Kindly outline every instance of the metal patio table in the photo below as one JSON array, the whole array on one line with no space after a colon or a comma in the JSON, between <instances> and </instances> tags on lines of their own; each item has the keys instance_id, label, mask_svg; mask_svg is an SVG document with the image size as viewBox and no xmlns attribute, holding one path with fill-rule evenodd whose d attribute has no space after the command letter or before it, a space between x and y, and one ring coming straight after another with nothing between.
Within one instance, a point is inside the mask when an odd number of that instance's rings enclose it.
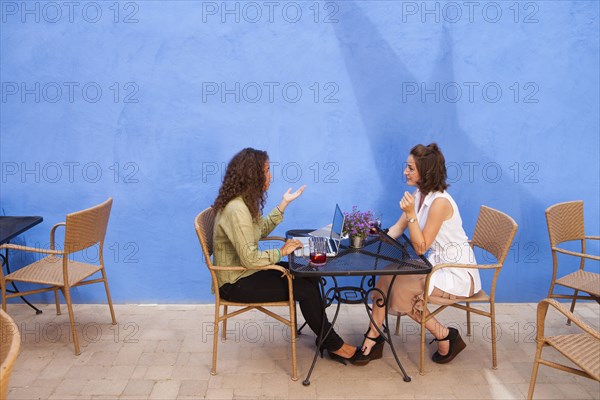
<instances>
[{"instance_id":1,"label":"metal patio table","mask_svg":"<svg viewBox=\"0 0 600 400\"><path fill-rule=\"evenodd\" d=\"M308 255L298 256L293 253L289 255L289 267L292 274L297 277L305 277L318 278L322 299L322 308L324 316L327 307L335 305L336 309L331 324L332 330L337 319L341 304L364 304L370 320L372 321L372 307L385 307L385 321L384 330L378 330L389 346L402 373L405 382L410 382L411 378L407 374L402 365L395 350L388 327L388 301L384 293L375 287L376 277L384 275L393 275L387 293L392 289L396 276L408 274L427 274L431 272L432 266L426 258L417 254L407 236L403 235L397 239L391 238L381 230L377 235L366 238L365 245L360 249L351 248L347 239L342 241L338 255L328 259L324 266L316 267L311 265ZM311 375L315 366L323 339L329 332L324 332L324 325L318 339L318 345L309 371L303 384L309 385ZM343 277L361 277L359 284L339 285L337 280ZM313 230L291 230L286 233L287 238L303 236L307 236ZM379 292L383 300L371 306L369 302L370 296L373 291ZM326 287L329 280L333 286Z\"/></svg>"},{"instance_id":2,"label":"metal patio table","mask_svg":"<svg viewBox=\"0 0 600 400\"><path fill-rule=\"evenodd\" d=\"M8 243L14 238L26 231L39 224L43 221L43 217L39 216L0 216L0 245ZM4 254L0 254L0 258L2 259L2 264L0 267L6 267L7 274L10 274L9 260L8 253L8 249L5 249ZM43 312L33 305L24 297L20 296L21 299L39 314ZM10 282L14 290L7 289L8 292L15 293L20 293L14 282Z\"/></svg>"}]
</instances>

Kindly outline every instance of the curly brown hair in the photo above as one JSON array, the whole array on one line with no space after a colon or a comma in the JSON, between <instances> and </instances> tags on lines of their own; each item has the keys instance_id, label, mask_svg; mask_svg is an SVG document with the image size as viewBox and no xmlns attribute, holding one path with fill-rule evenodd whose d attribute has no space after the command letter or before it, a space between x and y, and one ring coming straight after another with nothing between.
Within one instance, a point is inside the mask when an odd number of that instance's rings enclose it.
<instances>
[{"instance_id":1,"label":"curly brown hair","mask_svg":"<svg viewBox=\"0 0 600 400\"><path fill-rule=\"evenodd\" d=\"M432 143L426 146L419 144L415 146L410 150L410 154L413 156L420 179L417 185L420 191L423 195L427 195L428 193L437 191L444 192L449 186L446 182L447 174L444 156L436 143Z\"/></svg>"},{"instance_id":2,"label":"curly brown hair","mask_svg":"<svg viewBox=\"0 0 600 400\"><path fill-rule=\"evenodd\" d=\"M241 196L255 221L259 221L267 198L267 194L265 190L265 165L269 158L267 152L250 148L245 148L238 153L230 160L218 195L212 207L218 212L223 209L234 198Z\"/></svg>"}]
</instances>

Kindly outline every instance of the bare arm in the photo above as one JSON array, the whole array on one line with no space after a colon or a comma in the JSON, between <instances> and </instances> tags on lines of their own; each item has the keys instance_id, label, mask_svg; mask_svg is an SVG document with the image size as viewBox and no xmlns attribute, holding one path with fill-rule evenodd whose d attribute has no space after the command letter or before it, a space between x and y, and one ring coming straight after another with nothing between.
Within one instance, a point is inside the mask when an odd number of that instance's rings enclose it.
<instances>
[{"instance_id":1,"label":"bare arm","mask_svg":"<svg viewBox=\"0 0 600 400\"><path fill-rule=\"evenodd\" d=\"M396 223L389 228L388 234L392 237L396 239L404 232L407 227L408 223L407 218L405 213L403 213Z\"/></svg>"},{"instance_id":2,"label":"bare arm","mask_svg":"<svg viewBox=\"0 0 600 400\"><path fill-rule=\"evenodd\" d=\"M423 231L416 220L416 213L414 203L414 197L410 194L407 191L401 201L401 207L405 212L406 220L414 218L416 222L407 223L411 242L419 255L424 254L434 241L444 221L450 219L453 213L452 207L449 201L444 198L439 198L433 201Z\"/></svg>"}]
</instances>

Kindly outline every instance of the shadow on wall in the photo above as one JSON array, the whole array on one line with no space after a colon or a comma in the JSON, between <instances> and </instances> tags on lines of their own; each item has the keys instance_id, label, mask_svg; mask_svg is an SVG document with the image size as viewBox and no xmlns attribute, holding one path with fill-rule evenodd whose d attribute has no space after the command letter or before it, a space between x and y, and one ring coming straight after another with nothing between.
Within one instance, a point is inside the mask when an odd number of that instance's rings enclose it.
<instances>
[{"instance_id":1,"label":"shadow on wall","mask_svg":"<svg viewBox=\"0 0 600 400\"><path fill-rule=\"evenodd\" d=\"M371 146L378 176L388 194L375 206L380 210L389 208L390 203L395 203L401 198L400 175L409 150L414 144L438 141L449 162L449 153L443 143L450 141L457 144L450 151L460 150L457 159L476 160L482 165L495 161L486 156L486 152L477 146L460 126L456 102L424 102L417 96L402 100L403 84L418 81L375 26L355 2L344 3L344 14L334 26L361 116ZM500 180L494 185L493 192L481 192L481 185L471 185L462 193L449 189L459 204L467 235L471 236L479 210L479 206L483 204L496 208L512 216L520 226L512 246L523 247L524 238L534 244L539 255L545 255L547 238L534 238L534 232L545 232L544 210L548 205L543 205L523 187L517 195L514 188L508 180ZM541 278L549 283L551 268L542 268L538 265L514 264L523 261L524 254L514 257L509 253L500 280L511 274L511 289L499 287L499 300L521 301L533 297L543 297L546 293L547 285L531 285L527 281L540 280L540 270L549 276ZM430 80L434 82L456 82L453 66L454 61L452 39L449 31L444 25L439 43L440 51ZM478 261L482 263L487 261L479 256ZM387 220L391 224L396 216ZM527 266L522 270L518 270L518 266ZM520 253L525 253L528 249L521 249Z\"/></svg>"}]
</instances>

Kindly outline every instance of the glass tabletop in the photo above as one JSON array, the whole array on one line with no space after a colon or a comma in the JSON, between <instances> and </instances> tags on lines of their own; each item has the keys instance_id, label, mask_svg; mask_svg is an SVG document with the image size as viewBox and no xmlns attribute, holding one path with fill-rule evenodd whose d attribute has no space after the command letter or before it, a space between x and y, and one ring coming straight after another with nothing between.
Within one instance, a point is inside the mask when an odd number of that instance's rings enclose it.
<instances>
[{"instance_id":1,"label":"glass tabletop","mask_svg":"<svg viewBox=\"0 0 600 400\"><path fill-rule=\"evenodd\" d=\"M365 245L359 249L349 248L349 239L342 240L338 255L334 257L328 257L325 265L316 267L311 264L308 255L298 257L295 253L289 254L289 266L292 274L300 276L356 276L379 275L426 274L430 272L432 267L426 258L417 254L405 234L396 240L381 232L375 236L370 236L365 239ZM307 236L313 230L291 230L285 233L287 237Z\"/></svg>"}]
</instances>

